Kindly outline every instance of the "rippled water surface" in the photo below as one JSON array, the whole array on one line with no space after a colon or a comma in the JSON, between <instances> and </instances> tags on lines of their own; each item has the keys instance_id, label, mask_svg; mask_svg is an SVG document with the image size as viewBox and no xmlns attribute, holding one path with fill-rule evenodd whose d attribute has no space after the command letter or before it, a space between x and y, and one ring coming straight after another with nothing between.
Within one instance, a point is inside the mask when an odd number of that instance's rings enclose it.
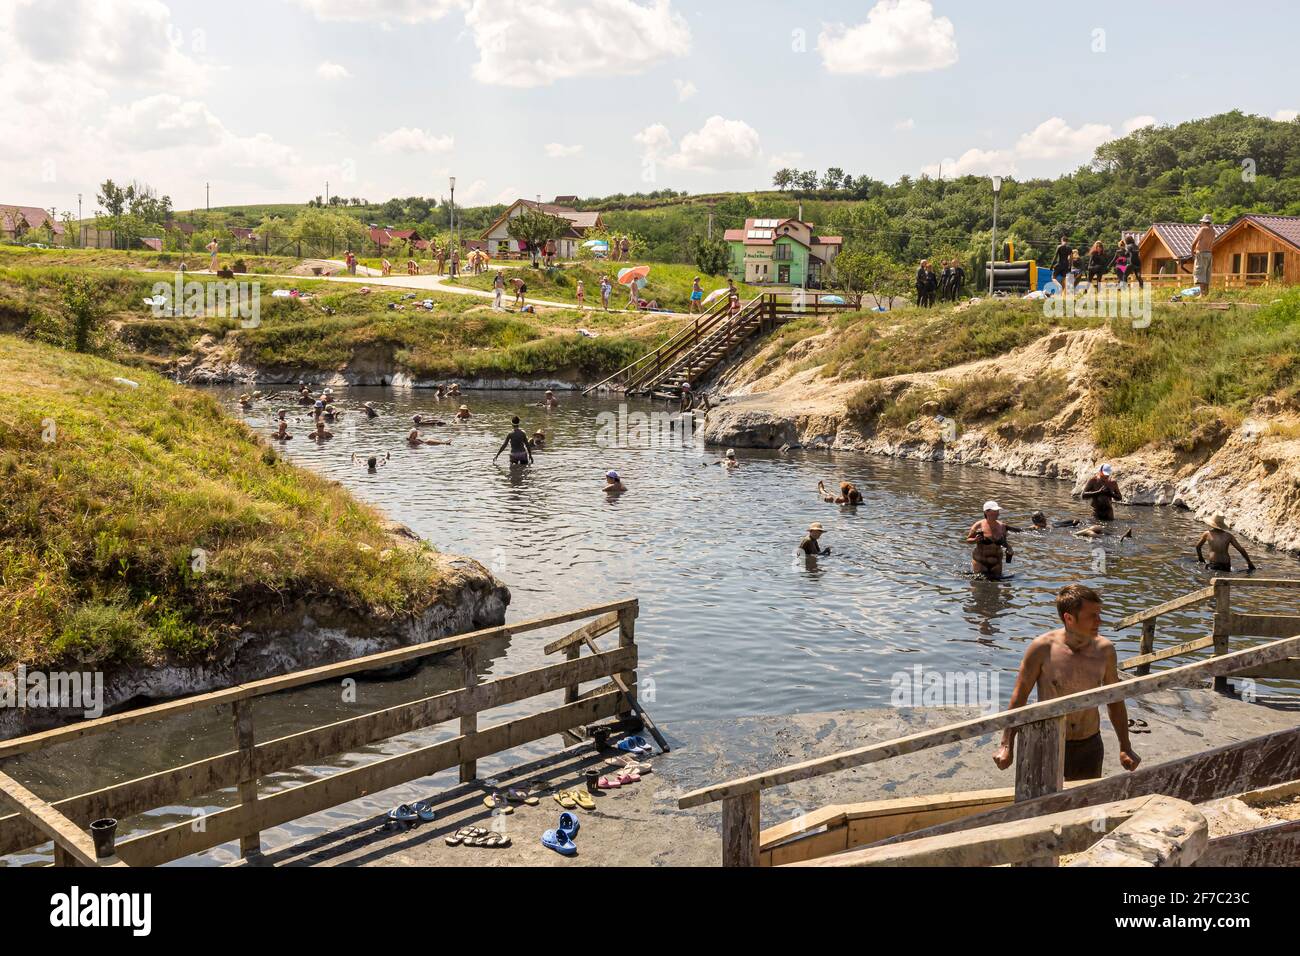
<instances>
[{"instance_id":1,"label":"rippled water surface","mask_svg":"<svg viewBox=\"0 0 1300 956\"><path fill-rule=\"evenodd\" d=\"M537 394L467 392L472 420L454 424L455 402L422 391L352 388L340 395L347 414L331 427L337 437L319 446L305 438L310 424L289 393L271 393L251 410L240 411L233 390L219 392L234 413L269 437L276 410L289 407L295 438L282 447L292 461L338 481L445 551L485 562L512 590L508 621L634 596L641 602L637 631L643 698L657 722L671 729L674 720L884 706L890 702L892 676L915 666L996 674L999 698L1005 704L1025 641L1057 624L1051 598L1062 584L1082 580L1103 592L1106 623L1204 585L1208 578L1191 550L1203 527L1179 509L1117 506L1117 527L1135 529L1132 541L1074 539L1066 530L1015 535L1011 579L995 583L968 578L969 548L962 540L986 498L997 498L1008 523L1026 528L1036 507L1053 519L1089 514L1065 483L1001 475L984 469L820 452L739 451L741 467L730 471L714 465L721 449L684 448L674 442L637 442L643 447L607 447L620 407L616 401L565 396L555 411L527 405ZM52 794L111 782L229 748L229 723L207 714L124 730L113 739L59 747L64 759L31 758L23 771ZM448 667L430 666L405 679L368 684L360 705L342 704L334 688L309 688L257 701L258 740L445 690L459 681ZM534 466L520 470L492 460L516 413L550 437ZM485 673L510 674L543 663L541 638L523 634L493 649ZM1197 609L1161 619L1157 647L1208 634L1209 610ZM833 555L810 565L795 558L796 546L813 520L823 522ZM815 487L850 479L864 492L865 503L852 511L820 502ZM343 766L452 735L450 728L413 734L334 763ZM421 432L453 441L451 446L408 448L404 439L416 412L448 421ZM1270 576L1300 576L1296 561L1246 544ZM334 823L391 805L390 795L329 814ZM602 493L603 473L618 468L630 490L612 501ZM354 454L392 453L376 475L350 460ZM1115 634L1122 658L1137 652L1138 628ZM1260 594L1250 609L1286 608L1285 595ZM368 399L383 413L369 421L353 410ZM628 412L663 412L666 407L634 402ZM283 828L292 835L320 827L318 823ZM179 818L165 810L153 815L160 822Z\"/></svg>"}]
</instances>

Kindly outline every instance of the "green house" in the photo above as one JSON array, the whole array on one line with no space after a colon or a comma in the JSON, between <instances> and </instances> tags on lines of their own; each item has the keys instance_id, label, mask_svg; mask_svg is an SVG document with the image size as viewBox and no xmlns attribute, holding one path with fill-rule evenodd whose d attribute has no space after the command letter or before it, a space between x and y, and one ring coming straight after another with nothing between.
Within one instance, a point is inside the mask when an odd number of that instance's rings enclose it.
<instances>
[{"instance_id":1,"label":"green house","mask_svg":"<svg viewBox=\"0 0 1300 956\"><path fill-rule=\"evenodd\" d=\"M728 273L732 279L754 285L780 285L818 288L829 279L833 261L842 248L842 236L815 236L813 223L795 219L746 219L745 228L727 230L723 236L731 251Z\"/></svg>"}]
</instances>

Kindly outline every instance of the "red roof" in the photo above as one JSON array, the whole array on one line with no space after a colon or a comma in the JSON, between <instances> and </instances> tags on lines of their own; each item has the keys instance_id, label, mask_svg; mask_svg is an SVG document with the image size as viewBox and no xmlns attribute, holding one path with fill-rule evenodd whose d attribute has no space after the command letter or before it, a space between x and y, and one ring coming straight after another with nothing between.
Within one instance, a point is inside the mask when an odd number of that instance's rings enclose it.
<instances>
[{"instance_id":1,"label":"red roof","mask_svg":"<svg viewBox=\"0 0 1300 956\"><path fill-rule=\"evenodd\" d=\"M1164 222L1152 224L1151 229L1160 239L1173 256L1180 260L1190 258L1192 254L1192 244L1201 227L1200 223L1176 223ZM1216 238L1227 229L1227 225L1215 224L1214 228Z\"/></svg>"},{"instance_id":2,"label":"red roof","mask_svg":"<svg viewBox=\"0 0 1300 956\"><path fill-rule=\"evenodd\" d=\"M256 238L254 229L242 227L231 227L229 230L234 237L244 240L252 240Z\"/></svg>"},{"instance_id":3,"label":"red roof","mask_svg":"<svg viewBox=\"0 0 1300 956\"><path fill-rule=\"evenodd\" d=\"M1296 248L1300 249L1300 216L1287 216L1247 214L1241 218L1257 225Z\"/></svg>"},{"instance_id":4,"label":"red roof","mask_svg":"<svg viewBox=\"0 0 1300 956\"><path fill-rule=\"evenodd\" d=\"M59 235L63 233L63 226L56 220L51 217L48 211L40 207L33 207L14 205L0 204L0 230L15 232L20 220L29 228L38 228L44 225L49 225L54 234Z\"/></svg>"},{"instance_id":5,"label":"red roof","mask_svg":"<svg viewBox=\"0 0 1300 956\"><path fill-rule=\"evenodd\" d=\"M814 237L813 240L814 245L818 244L831 245L843 245L843 236L822 236L820 237Z\"/></svg>"}]
</instances>

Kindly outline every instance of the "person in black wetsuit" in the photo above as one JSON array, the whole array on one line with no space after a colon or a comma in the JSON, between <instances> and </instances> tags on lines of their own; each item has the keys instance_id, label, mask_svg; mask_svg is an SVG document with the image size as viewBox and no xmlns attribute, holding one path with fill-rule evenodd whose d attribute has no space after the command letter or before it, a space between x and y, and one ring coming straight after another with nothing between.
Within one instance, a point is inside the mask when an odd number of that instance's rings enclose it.
<instances>
[{"instance_id":1,"label":"person in black wetsuit","mask_svg":"<svg viewBox=\"0 0 1300 956\"><path fill-rule=\"evenodd\" d=\"M952 266L950 261L944 261L943 268L939 280L939 295L940 301L949 301L951 292L952 274Z\"/></svg>"},{"instance_id":2,"label":"person in black wetsuit","mask_svg":"<svg viewBox=\"0 0 1300 956\"><path fill-rule=\"evenodd\" d=\"M1063 235L1056 251L1053 269L1053 278L1063 292L1066 287L1066 278L1070 271L1071 247L1067 236Z\"/></svg>"},{"instance_id":3,"label":"person in black wetsuit","mask_svg":"<svg viewBox=\"0 0 1300 956\"><path fill-rule=\"evenodd\" d=\"M1102 278L1108 267L1108 257L1100 240L1094 243L1089 252L1087 263L1087 272L1090 289L1095 289L1100 283Z\"/></svg>"},{"instance_id":4,"label":"person in black wetsuit","mask_svg":"<svg viewBox=\"0 0 1300 956\"><path fill-rule=\"evenodd\" d=\"M964 297L964 291L965 271L959 260L954 260L953 265L953 275L952 298L954 302Z\"/></svg>"},{"instance_id":5,"label":"person in black wetsuit","mask_svg":"<svg viewBox=\"0 0 1300 956\"><path fill-rule=\"evenodd\" d=\"M918 306L928 306L927 295L928 282L926 274L929 265L928 260L923 260L917 270L915 280L916 302Z\"/></svg>"},{"instance_id":6,"label":"person in black wetsuit","mask_svg":"<svg viewBox=\"0 0 1300 956\"><path fill-rule=\"evenodd\" d=\"M513 429L506 437L502 445L494 457L494 462L508 446L510 450L510 465L516 465L533 464L533 459L528 437L521 427L519 416L512 417Z\"/></svg>"},{"instance_id":7,"label":"person in black wetsuit","mask_svg":"<svg viewBox=\"0 0 1300 956\"><path fill-rule=\"evenodd\" d=\"M1125 237L1125 244L1127 248L1128 268L1126 275L1131 280L1135 278L1141 290L1144 286L1144 282L1141 272L1141 263L1139 246L1135 237L1131 233Z\"/></svg>"}]
</instances>

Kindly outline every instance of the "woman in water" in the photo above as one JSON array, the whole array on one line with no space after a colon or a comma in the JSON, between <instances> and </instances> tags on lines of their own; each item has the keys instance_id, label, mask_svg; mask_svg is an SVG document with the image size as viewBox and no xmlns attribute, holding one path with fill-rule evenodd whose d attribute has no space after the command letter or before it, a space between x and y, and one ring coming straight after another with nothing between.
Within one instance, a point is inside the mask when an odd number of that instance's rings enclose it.
<instances>
[{"instance_id":1,"label":"woman in water","mask_svg":"<svg viewBox=\"0 0 1300 956\"><path fill-rule=\"evenodd\" d=\"M972 555L972 573L994 580L1001 578L1004 557L1008 564L1013 558L1013 551L1007 539L1008 526L999 521L1000 507L996 501L990 500L983 504L984 517L970 528L966 541L974 544Z\"/></svg>"}]
</instances>

